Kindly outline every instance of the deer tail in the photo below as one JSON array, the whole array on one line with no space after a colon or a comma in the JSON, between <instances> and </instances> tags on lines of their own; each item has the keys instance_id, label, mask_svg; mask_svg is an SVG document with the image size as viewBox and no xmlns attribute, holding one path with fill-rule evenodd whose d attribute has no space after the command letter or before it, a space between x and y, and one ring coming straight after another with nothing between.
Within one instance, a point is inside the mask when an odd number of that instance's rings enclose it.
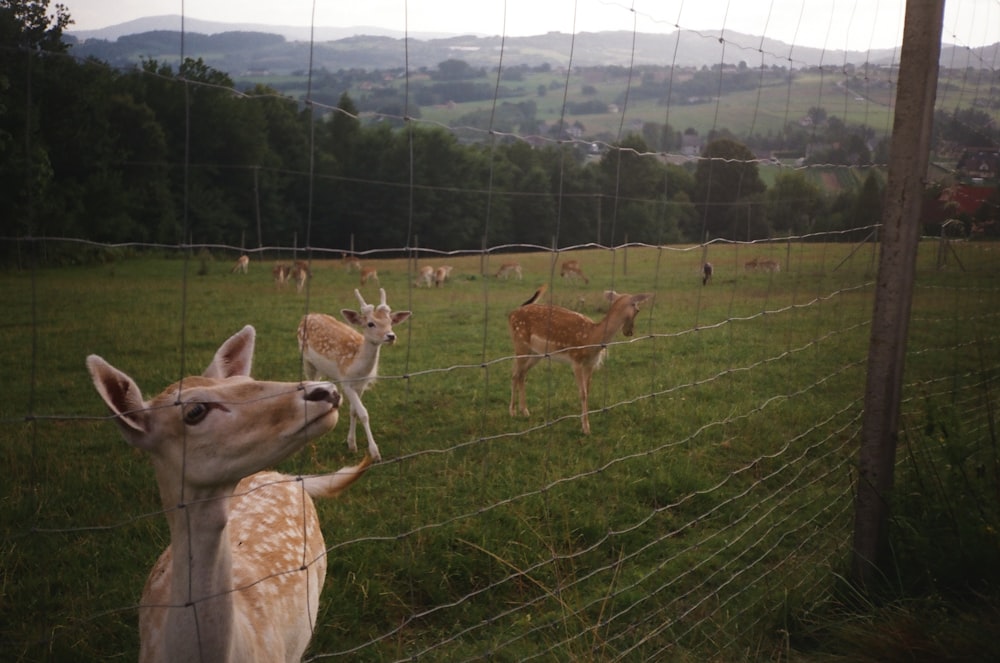
<instances>
[{"instance_id":1,"label":"deer tail","mask_svg":"<svg viewBox=\"0 0 1000 663\"><path fill-rule=\"evenodd\" d=\"M523 302L521 306L526 306L532 304L538 300L541 296L547 289L547 284L542 284L535 292L527 301Z\"/></svg>"},{"instance_id":2,"label":"deer tail","mask_svg":"<svg viewBox=\"0 0 1000 663\"><path fill-rule=\"evenodd\" d=\"M332 473L321 475L303 476L305 491L314 498L328 498L337 496L365 473L372 463L371 457L366 454L365 458L358 465L345 467Z\"/></svg>"}]
</instances>

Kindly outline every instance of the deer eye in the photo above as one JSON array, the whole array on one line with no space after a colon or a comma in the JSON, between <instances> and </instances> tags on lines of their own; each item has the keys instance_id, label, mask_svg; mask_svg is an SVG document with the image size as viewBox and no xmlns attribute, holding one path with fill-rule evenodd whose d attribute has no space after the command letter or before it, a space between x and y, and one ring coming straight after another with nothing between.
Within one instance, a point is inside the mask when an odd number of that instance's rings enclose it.
<instances>
[{"instance_id":1,"label":"deer eye","mask_svg":"<svg viewBox=\"0 0 1000 663\"><path fill-rule=\"evenodd\" d=\"M370 328L374 328L376 326L374 322L373 321L369 321L366 325Z\"/></svg>"},{"instance_id":2,"label":"deer eye","mask_svg":"<svg viewBox=\"0 0 1000 663\"><path fill-rule=\"evenodd\" d=\"M195 402L186 404L183 410L183 418L186 425L195 425L204 420L211 409L207 403Z\"/></svg>"}]
</instances>

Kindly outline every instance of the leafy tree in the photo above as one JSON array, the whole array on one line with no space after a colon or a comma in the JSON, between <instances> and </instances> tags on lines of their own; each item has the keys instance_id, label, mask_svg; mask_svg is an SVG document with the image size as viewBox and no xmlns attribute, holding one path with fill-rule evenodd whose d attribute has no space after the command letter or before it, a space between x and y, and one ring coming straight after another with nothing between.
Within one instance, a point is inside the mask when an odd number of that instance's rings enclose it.
<instances>
[{"instance_id":1,"label":"leafy tree","mask_svg":"<svg viewBox=\"0 0 1000 663\"><path fill-rule=\"evenodd\" d=\"M695 171L693 200L697 205L704 221L704 232L711 237L722 237L732 239L743 239L747 237L747 228L753 225L751 221L760 210L755 210L752 198L764 192L766 187L760 178L755 157L745 145L729 138L720 138L712 141L706 146Z\"/></svg>"},{"instance_id":2,"label":"leafy tree","mask_svg":"<svg viewBox=\"0 0 1000 663\"><path fill-rule=\"evenodd\" d=\"M768 216L771 226L775 231L798 235L809 232L816 217L823 209L824 202L822 192L817 185L800 172L781 172L767 193Z\"/></svg>"}]
</instances>

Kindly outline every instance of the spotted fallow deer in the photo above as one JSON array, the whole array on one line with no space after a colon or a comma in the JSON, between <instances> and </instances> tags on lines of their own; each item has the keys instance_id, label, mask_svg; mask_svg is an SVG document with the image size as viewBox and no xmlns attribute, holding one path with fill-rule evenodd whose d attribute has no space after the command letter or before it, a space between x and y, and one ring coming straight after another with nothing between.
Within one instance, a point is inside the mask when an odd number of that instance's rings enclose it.
<instances>
[{"instance_id":1,"label":"spotted fallow deer","mask_svg":"<svg viewBox=\"0 0 1000 663\"><path fill-rule=\"evenodd\" d=\"M567 260L562 263L560 273L560 277L568 277L573 280L582 279L585 284L589 284L589 280L583 272L577 260Z\"/></svg>"},{"instance_id":2,"label":"spotted fallow deer","mask_svg":"<svg viewBox=\"0 0 1000 663\"><path fill-rule=\"evenodd\" d=\"M371 463L370 459L327 475L297 477L262 471L333 428L338 419L339 393L330 382L283 383L257 381L249 377L255 338L254 327L248 326L221 345L203 376L187 377L147 402L133 379L94 354L86 359L96 389L108 406L126 442L150 455L170 533L170 543L150 571L138 608L141 663L194 661L237 662L300 661L317 620L318 600L326 574L326 549L312 497L334 497L361 476Z\"/></svg>"},{"instance_id":3,"label":"spotted fallow deer","mask_svg":"<svg viewBox=\"0 0 1000 663\"><path fill-rule=\"evenodd\" d=\"M606 346L620 330L625 336L633 335L634 321L639 311L639 304L651 298L652 294L620 294L610 291L606 294L611 303L607 315L597 323L585 315L558 306L534 303L546 289L543 285L530 299L508 315L508 326L515 353L511 382L510 415L517 416L518 411L528 417L525 387L527 372L543 358L550 357L555 360L571 364L578 387L582 412L582 430L585 435L590 433L588 396L592 372L601 365L606 354Z\"/></svg>"},{"instance_id":4,"label":"spotted fallow deer","mask_svg":"<svg viewBox=\"0 0 1000 663\"><path fill-rule=\"evenodd\" d=\"M230 273L237 273L248 274L249 258L245 253L239 257L232 268Z\"/></svg>"},{"instance_id":5,"label":"spotted fallow deer","mask_svg":"<svg viewBox=\"0 0 1000 663\"><path fill-rule=\"evenodd\" d=\"M502 264L496 274L496 278L507 280L510 276L514 276L519 280L523 279L522 269L519 263L515 262Z\"/></svg>"},{"instance_id":6,"label":"spotted fallow deer","mask_svg":"<svg viewBox=\"0 0 1000 663\"><path fill-rule=\"evenodd\" d=\"M317 313L306 314L301 320L297 332L304 373L308 380L322 375L337 382L350 404L350 423L347 442L350 451L356 451L356 422L360 420L367 438L369 455L376 461L382 460L371 430L368 412L361 400L362 393L376 381L380 349L382 345L392 345L397 339L392 326L404 323L411 315L410 311L392 312L386 301L386 291L380 288L380 305L374 306L366 303L359 290L355 289L355 294L360 304L360 310L341 309L341 313L349 326L329 315ZM350 325L361 329L360 333Z\"/></svg>"}]
</instances>

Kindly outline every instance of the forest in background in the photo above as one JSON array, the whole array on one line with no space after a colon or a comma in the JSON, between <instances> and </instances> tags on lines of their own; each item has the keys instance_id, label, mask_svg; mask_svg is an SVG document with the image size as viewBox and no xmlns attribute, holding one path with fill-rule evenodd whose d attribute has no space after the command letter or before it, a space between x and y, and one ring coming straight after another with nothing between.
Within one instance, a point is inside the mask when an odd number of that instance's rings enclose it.
<instances>
[{"instance_id":1,"label":"forest in background","mask_svg":"<svg viewBox=\"0 0 1000 663\"><path fill-rule=\"evenodd\" d=\"M2 234L9 237L70 237L108 243L137 242L316 247L365 250L413 245L442 250L463 250L514 243L553 245L696 242L718 237L740 240L867 227L879 220L887 139L871 127L846 123L820 107L810 107L811 129L795 121L769 137L771 152L801 153L803 136L823 148L808 158L832 171L860 174L854 184L831 191L809 175L810 168L774 168L753 140L721 128L701 137L699 154L675 164L665 154L681 147L690 129L648 121L598 145L565 122L548 123L550 134L541 143L487 131L479 142L432 122L419 122L396 97L374 106L371 95L352 97L340 71L317 77L317 87L332 96L341 87L335 104L309 103L260 83L240 88L230 75L191 57L176 66L150 59L131 69L117 69L100 60L72 58L64 32L73 19L60 4L50 14L48 1L0 0L0 89L0 194L6 202ZM998 129L988 113L970 107L937 112L937 142L951 146L999 144ZM428 83L452 91L481 87L489 73L458 61L446 61L424 75ZM763 74L735 68L725 90L737 91ZM651 78L637 82L636 93L663 90L664 80ZM531 106L499 104L497 113L531 114ZM983 214L996 214L996 204L984 207ZM514 126L520 131L529 125L523 117Z\"/></svg>"}]
</instances>

